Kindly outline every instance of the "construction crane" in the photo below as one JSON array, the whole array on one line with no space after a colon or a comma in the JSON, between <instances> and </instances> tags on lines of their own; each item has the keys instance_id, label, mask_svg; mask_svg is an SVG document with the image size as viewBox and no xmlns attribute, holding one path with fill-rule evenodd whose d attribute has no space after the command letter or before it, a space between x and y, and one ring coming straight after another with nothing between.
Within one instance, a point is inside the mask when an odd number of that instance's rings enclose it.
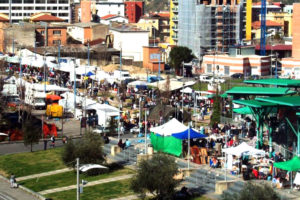
<instances>
[{"instance_id":1,"label":"construction crane","mask_svg":"<svg viewBox=\"0 0 300 200\"><path fill-rule=\"evenodd\" d=\"M260 55L265 56L266 54L266 0L262 0L261 3L261 29L260 46Z\"/></svg>"}]
</instances>

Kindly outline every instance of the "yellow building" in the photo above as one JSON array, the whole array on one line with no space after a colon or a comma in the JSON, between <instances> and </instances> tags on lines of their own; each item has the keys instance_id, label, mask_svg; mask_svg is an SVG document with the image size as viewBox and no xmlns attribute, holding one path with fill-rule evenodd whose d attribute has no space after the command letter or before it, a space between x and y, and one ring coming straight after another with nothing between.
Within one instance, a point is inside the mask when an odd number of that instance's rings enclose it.
<instances>
[{"instance_id":1,"label":"yellow building","mask_svg":"<svg viewBox=\"0 0 300 200\"><path fill-rule=\"evenodd\" d=\"M160 19L147 16L144 16L140 18L139 22L134 24L134 25L143 30L145 30L149 31L149 37L152 38L153 38L155 34L156 38L159 34L159 20Z\"/></svg>"},{"instance_id":2,"label":"yellow building","mask_svg":"<svg viewBox=\"0 0 300 200\"><path fill-rule=\"evenodd\" d=\"M178 9L178 0L170 0L170 39L169 41L170 45L176 45L178 41Z\"/></svg>"},{"instance_id":3,"label":"yellow building","mask_svg":"<svg viewBox=\"0 0 300 200\"><path fill-rule=\"evenodd\" d=\"M291 37L292 35L292 13L282 12L281 13L275 12L268 12L266 16L266 20L268 20L276 22L282 25L283 27L283 32L285 37Z\"/></svg>"}]
</instances>

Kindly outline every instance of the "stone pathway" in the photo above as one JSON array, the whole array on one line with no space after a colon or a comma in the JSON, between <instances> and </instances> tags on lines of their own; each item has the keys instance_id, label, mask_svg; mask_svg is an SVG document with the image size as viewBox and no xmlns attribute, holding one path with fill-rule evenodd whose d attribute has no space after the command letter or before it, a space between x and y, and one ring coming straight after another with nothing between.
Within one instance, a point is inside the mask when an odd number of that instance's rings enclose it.
<instances>
[{"instance_id":1,"label":"stone pathway","mask_svg":"<svg viewBox=\"0 0 300 200\"><path fill-rule=\"evenodd\" d=\"M134 175L123 175L125 176L121 176L110 178L105 179L89 182L83 187L87 187L96 185L110 182L123 180L131 178ZM73 185L69 186L57 188L46 190L39 192L42 195L47 195L45 194L60 192L73 189L76 189L77 185Z\"/></svg>"},{"instance_id":2,"label":"stone pathway","mask_svg":"<svg viewBox=\"0 0 300 200\"><path fill-rule=\"evenodd\" d=\"M65 169L56 170L43 173L30 175L29 176L25 176L17 178L16 179L18 182L30 179L37 178L45 176L49 176L52 175L66 172L74 170L71 168L63 168Z\"/></svg>"}]
</instances>

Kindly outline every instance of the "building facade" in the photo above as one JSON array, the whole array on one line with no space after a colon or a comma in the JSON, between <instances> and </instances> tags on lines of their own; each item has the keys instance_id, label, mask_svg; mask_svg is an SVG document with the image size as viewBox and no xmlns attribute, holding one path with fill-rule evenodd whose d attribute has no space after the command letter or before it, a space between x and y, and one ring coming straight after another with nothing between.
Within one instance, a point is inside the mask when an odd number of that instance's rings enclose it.
<instances>
[{"instance_id":1,"label":"building facade","mask_svg":"<svg viewBox=\"0 0 300 200\"><path fill-rule=\"evenodd\" d=\"M144 2L142 1L126 1L125 4L125 15L128 19L130 24L131 23L137 23L141 17L142 16L144 15Z\"/></svg>"},{"instance_id":2,"label":"building facade","mask_svg":"<svg viewBox=\"0 0 300 200\"><path fill-rule=\"evenodd\" d=\"M70 12L71 14L70 0L13 0L11 4L11 18L12 22L16 22L24 20L30 18L30 16L36 13L44 12L48 12L55 16L56 16L63 19L68 22L70 22L71 20ZM0 3L0 13L3 13L9 15L10 11L10 7L9 0L1 0Z\"/></svg>"},{"instance_id":3,"label":"building facade","mask_svg":"<svg viewBox=\"0 0 300 200\"><path fill-rule=\"evenodd\" d=\"M97 11L97 15L100 17L102 17L106 15L113 14L121 16L125 16L125 8L124 1L122 0L95 0L95 7Z\"/></svg>"},{"instance_id":4,"label":"building facade","mask_svg":"<svg viewBox=\"0 0 300 200\"><path fill-rule=\"evenodd\" d=\"M238 3L234 0L230 2L222 1L211 1L210 5L207 1L179 0L178 7L178 26L171 21L170 24L173 23L170 27L175 26L178 30L177 36L174 32L174 28L170 30L171 34L170 40L177 38L178 40L178 45L187 47L191 49L195 55L197 57L201 60L203 55L207 52L214 50L222 52L228 52L228 48L233 45L241 44L242 41L249 40L246 36L246 30L248 30L249 22L247 24L246 15L246 8L249 0L241 1ZM250 31L251 33L251 26Z\"/></svg>"},{"instance_id":5,"label":"building facade","mask_svg":"<svg viewBox=\"0 0 300 200\"><path fill-rule=\"evenodd\" d=\"M38 42L39 46L56 46L61 45L63 46L67 44L67 26L64 24L49 24L46 29L42 26L37 26L36 29L36 41ZM47 30L47 34L46 32Z\"/></svg>"},{"instance_id":6,"label":"building facade","mask_svg":"<svg viewBox=\"0 0 300 200\"><path fill-rule=\"evenodd\" d=\"M137 62L141 62L143 59L143 47L145 46L149 46L149 35L148 31L142 30L138 28L132 26L126 25L118 25L120 26L110 28L110 31L113 36L113 48L117 49L118 50L122 50L122 57L125 58L133 59L133 61Z\"/></svg>"},{"instance_id":7,"label":"building facade","mask_svg":"<svg viewBox=\"0 0 300 200\"><path fill-rule=\"evenodd\" d=\"M169 31L170 29L170 37L169 41L170 45L176 45L178 41L178 5L179 1L177 0L170 0L170 20L169 27L170 25Z\"/></svg>"}]
</instances>

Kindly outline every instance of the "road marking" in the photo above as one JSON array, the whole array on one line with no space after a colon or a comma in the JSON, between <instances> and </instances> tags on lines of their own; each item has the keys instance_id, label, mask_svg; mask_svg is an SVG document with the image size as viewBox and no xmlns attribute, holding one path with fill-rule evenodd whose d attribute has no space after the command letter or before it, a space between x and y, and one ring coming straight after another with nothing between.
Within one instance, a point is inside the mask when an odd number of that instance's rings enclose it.
<instances>
[{"instance_id":1,"label":"road marking","mask_svg":"<svg viewBox=\"0 0 300 200\"><path fill-rule=\"evenodd\" d=\"M16 199L12 197L7 195L8 194L2 193L0 193L0 200L16 200Z\"/></svg>"}]
</instances>

